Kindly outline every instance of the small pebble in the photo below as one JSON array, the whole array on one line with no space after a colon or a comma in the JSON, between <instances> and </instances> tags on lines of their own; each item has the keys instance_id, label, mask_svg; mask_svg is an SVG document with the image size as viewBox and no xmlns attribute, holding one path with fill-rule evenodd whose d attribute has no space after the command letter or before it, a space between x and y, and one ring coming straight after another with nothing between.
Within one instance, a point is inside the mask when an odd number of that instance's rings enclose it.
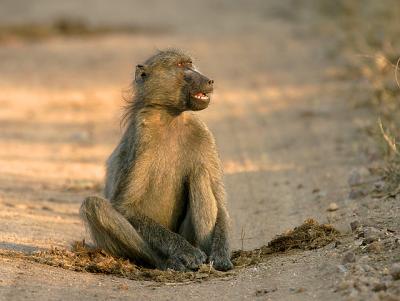
<instances>
[{"instance_id":1,"label":"small pebble","mask_svg":"<svg viewBox=\"0 0 400 301\"><path fill-rule=\"evenodd\" d=\"M352 170L349 176L348 181L349 186L354 186L359 185L361 181L361 177L360 173L356 170Z\"/></svg>"},{"instance_id":2,"label":"small pebble","mask_svg":"<svg viewBox=\"0 0 400 301\"><path fill-rule=\"evenodd\" d=\"M123 283L118 285L118 289L123 290L128 290L129 288L129 286L127 284Z\"/></svg>"},{"instance_id":3,"label":"small pebble","mask_svg":"<svg viewBox=\"0 0 400 301\"><path fill-rule=\"evenodd\" d=\"M354 242L355 245L357 246L361 246L363 243L363 239L356 239Z\"/></svg>"},{"instance_id":4,"label":"small pebble","mask_svg":"<svg viewBox=\"0 0 400 301\"><path fill-rule=\"evenodd\" d=\"M371 266L370 266L366 264L365 263L362 267L362 269L366 272L368 272L372 270Z\"/></svg>"},{"instance_id":5,"label":"small pebble","mask_svg":"<svg viewBox=\"0 0 400 301\"><path fill-rule=\"evenodd\" d=\"M333 203L330 203L327 209L329 211L335 211L339 209L338 205L336 203L332 202Z\"/></svg>"},{"instance_id":6,"label":"small pebble","mask_svg":"<svg viewBox=\"0 0 400 301\"><path fill-rule=\"evenodd\" d=\"M345 253L342 259L342 263L344 264L349 263L354 263L356 261L356 257L354 253L355 252L349 251L346 253Z\"/></svg>"},{"instance_id":7,"label":"small pebble","mask_svg":"<svg viewBox=\"0 0 400 301\"><path fill-rule=\"evenodd\" d=\"M366 227L363 229L362 236L364 239L363 244L369 244L385 237L385 235L384 231L381 230L374 227Z\"/></svg>"},{"instance_id":8,"label":"small pebble","mask_svg":"<svg viewBox=\"0 0 400 301\"><path fill-rule=\"evenodd\" d=\"M350 172L349 176L348 181L349 186L354 186L361 185L370 174L369 170L365 167L361 167L361 168L354 169Z\"/></svg>"},{"instance_id":9,"label":"small pebble","mask_svg":"<svg viewBox=\"0 0 400 301\"><path fill-rule=\"evenodd\" d=\"M289 288L289 292L290 291L294 293L301 293L306 291L305 288L301 287L297 288L290 287L292 288Z\"/></svg>"},{"instance_id":10,"label":"small pebble","mask_svg":"<svg viewBox=\"0 0 400 301\"><path fill-rule=\"evenodd\" d=\"M372 288L372 290L376 292L381 291L383 291L387 289L387 287L386 283L382 282L377 282L379 283L375 283Z\"/></svg>"},{"instance_id":11,"label":"small pebble","mask_svg":"<svg viewBox=\"0 0 400 301\"><path fill-rule=\"evenodd\" d=\"M399 280L400 278L400 263L394 263L390 269L390 273L394 280Z\"/></svg>"},{"instance_id":12,"label":"small pebble","mask_svg":"<svg viewBox=\"0 0 400 301\"><path fill-rule=\"evenodd\" d=\"M347 271L346 267L343 265L338 265L337 267L338 271L343 272L341 273L346 273Z\"/></svg>"},{"instance_id":13,"label":"small pebble","mask_svg":"<svg viewBox=\"0 0 400 301\"><path fill-rule=\"evenodd\" d=\"M382 181L378 181L373 184L374 188L375 191L379 192L383 191L384 187L385 189L385 185L386 183L385 182L381 180Z\"/></svg>"},{"instance_id":14,"label":"small pebble","mask_svg":"<svg viewBox=\"0 0 400 301\"><path fill-rule=\"evenodd\" d=\"M356 220L352 222L351 221L350 225L352 232L355 232L361 225L359 221Z\"/></svg>"},{"instance_id":15,"label":"small pebble","mask_svg":"<svg viewBox=\"0 0 400 301\"><path fill-rule=\"evenodd\" d=\"M340 291L347 290L351 288L353 288L354 284L354 281L350 280L345 280L341 282L338 286L338 290Z\"/></svg>"},{"instance_id":16,"label":"small pebble","mask_svg":"<svg viewBox=\"0 0 400 301\"><path fill-rule=\"evenodd\" d=\"M348 197L353 200L364 196L368 193L364 190L360 189L352 189L350 192Z\"/></svg>"}]
</instances>

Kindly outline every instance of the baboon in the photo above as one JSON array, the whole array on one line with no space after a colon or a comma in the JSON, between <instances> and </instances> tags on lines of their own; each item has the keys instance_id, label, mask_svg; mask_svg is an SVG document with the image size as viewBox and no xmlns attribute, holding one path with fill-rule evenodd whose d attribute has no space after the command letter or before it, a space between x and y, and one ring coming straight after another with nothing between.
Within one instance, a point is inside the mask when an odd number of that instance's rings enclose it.
<instances>
[{"instance_id":1,"label":"baboon","mask_svg":"<svg viewBox=\"0 0 400 301\"><path fill-rule=\"evenodd\" d=\"M136 66L134 85L135 95L126 107L125 130L120 142L107 161L105 192L105 198L90 196L83 201L80 212L96 245L113 255L128 258L143 264L161 269L188 270L196 270L202 263L209 262L218 270L228 270L232 268L228 238L229 218L226 207L221 165L213 136L206 126L192 111L202 110L208 107L213 89L213 81L200 73L194 66L190 57L181 50L168 49L157 53L142 64Z\"/></svg>"}]
</instances>

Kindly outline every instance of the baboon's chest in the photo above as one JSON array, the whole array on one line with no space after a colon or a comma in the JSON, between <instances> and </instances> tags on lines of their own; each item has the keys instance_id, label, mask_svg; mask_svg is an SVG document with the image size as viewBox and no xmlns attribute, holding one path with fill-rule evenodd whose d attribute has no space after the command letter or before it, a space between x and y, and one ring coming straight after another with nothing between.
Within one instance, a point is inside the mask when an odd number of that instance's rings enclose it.
<instances>
[{"instance_id":1,"label":"baboon's chest","mask_svg":"<svg viewBox=\"0 0 400 301\"><path fill-rule=\"evenodd\" d=\"M189 154L182 151L182 145L177 141L171 139L165 140L155 141L147 146L145 150L140 153L131 178L134 197L137 205L137 209L161 224L174 231L179 227L178 221L181 220L186 210L188 198L187 193L187 180L188 170L187 157Z\"/></svg>"}]
</instances>

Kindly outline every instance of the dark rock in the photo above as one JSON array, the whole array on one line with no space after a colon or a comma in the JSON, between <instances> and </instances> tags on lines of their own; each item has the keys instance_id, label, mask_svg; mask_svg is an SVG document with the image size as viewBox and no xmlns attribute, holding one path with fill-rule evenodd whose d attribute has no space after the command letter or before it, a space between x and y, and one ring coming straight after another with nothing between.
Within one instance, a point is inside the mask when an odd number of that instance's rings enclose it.
<instances>
[{"instance_id":1,"label":"dark rock","mask_svg":"<svg viewBox=\"0 0 400 301\"><path fill-rule=\"evenodd\" d=\"M344 264L349 263L354 263L356 260L356 255L351 251L347 251L349 252L345 253L342 259L342 263Z\"/></svg>"},{"instance_id":2,"label":"dark rock","mask_svg":"<svg viewBox=\"0 0 400 301\"><path fill-rule=\"evenodd\" d=\"M388 288L387 287L386 283L382 282L378 282L378 283L373 284L372 290L376 292L380 291L384 291Z\"/></svg>"},{"instance_id":3,"label":"dark rock","mask_svg":"<svg viewBox=\"0 0 400 301\"><path fill-rule=\"evenodd\" d=\"M383 180L379 181L378 181L373 184L374 188L375 191L378 192L382 192L384 190L386 182L385 184L385 181L381 181Z\"/></svg>"},{"instance_id":4,"label":"dark rock","mask_svg":"<svg viewBox=\"0 0 400 301\"><path fill-rule=\"evenodd\" d=\"M363 184L364 181L365 183L366 176L367 178L370 174L369 170L367 168L363 167L360 168L352 170L349 175L348 182L349 186L355 186Z\"/></svg>"},{"instance_id":5,"label":"dark rock","mask_svg":"<svg viewBox=\"0 0 400 301\"><path fill-rule=\"evenodd\" d=\"M349 198L354 200L355 199L361 198L362 197L366 195L368 193L365 190L361 189L357 189L353 188L353 190L352 188L349 194Z\"/></svg>"},{"instance_id":6,"label":"dark rock","mask_svg":"<svg viewBox=\"0 0 400 301\"><path fill-rule=\"evenodd\" d=\"M364 238L363 243L364 244L369 244L385 237L385 232L374 227L365 227L362 232L360 236Z\"/></svg>"},{"instance_id":7,"label":"dark rock","mask_svg":"<svg viewBox=\"0 0 400 301\"><path fill-rule=\"evenodd\" d=\"M360 222L356 220L352 222L351 221L350 225L352 232L354 232L360 228L361 226Z\"/></svg>"}]
</instances>

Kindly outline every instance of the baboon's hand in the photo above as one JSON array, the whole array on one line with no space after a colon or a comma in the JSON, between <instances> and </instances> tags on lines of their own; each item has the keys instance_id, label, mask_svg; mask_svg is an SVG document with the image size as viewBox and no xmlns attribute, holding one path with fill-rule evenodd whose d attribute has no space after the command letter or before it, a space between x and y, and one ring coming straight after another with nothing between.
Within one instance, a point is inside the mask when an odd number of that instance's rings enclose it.
<instances>
[{"instance_id":1,"label":"baboon's hand","mask_svg":"<svg viewBox=\"0 0 400 301\"><path fill-rule=\"evenodd\" d=\"M188 270L184 264L175 256L170 256L161 266L157 267L163 270L171 269L177 271L186 271Z\"/></svg>"},{"instance_id":2,"label":"baboon's hand","mask_svg":"<svg viewBox=\"0 0 400 301\"><path fill-rule=\"evenodd\" d=\"M213 267L217 270L224 271L230 270L233 269L233 265L228 254L224 254L216 252L210 255L209 260L210 264L212 262Z\"/></svg>"},{"instance_id":3,"label":"baboon's hand","mask_svg":"<svg viewBox=\"0 0 400 301\"><path fill-rule=\"evenodd\" d=\"M168 258L167 263L167 267L176 270L183 270L182 266L187 270L194 270L198 269L201 264L205 263L207 257L205 253L201 250L189 244L185 246L176 250L174 254Z\"/></svg>"}]
</instances>

